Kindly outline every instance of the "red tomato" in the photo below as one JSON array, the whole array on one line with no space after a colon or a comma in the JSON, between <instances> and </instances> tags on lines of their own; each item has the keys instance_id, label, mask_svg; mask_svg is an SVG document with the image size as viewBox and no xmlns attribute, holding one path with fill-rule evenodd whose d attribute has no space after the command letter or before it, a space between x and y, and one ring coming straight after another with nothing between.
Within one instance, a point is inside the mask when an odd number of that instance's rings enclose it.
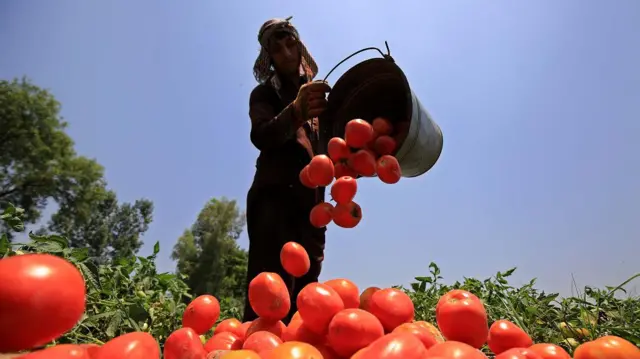
<instances>
[{"instance_id":1,"label":"red tomato","mask_svg":"<svg viewBox=\"0 0 640 359\"><path fill-rule=\"evenodd\" d=\"M331 187L331 196L334 201L339 204L347 204L353 200L356 194L357 190L357 183L355 178L344 176L346 177L341 177L336 180Z\"/></svg>"},{"instance_id":2,"label":"red tomato","mask_svg":"<svg viewBox=\"0 0 640 359\"><path fill-rule=\"evenodd\" d=\"M447 293L440 298L436 306L436 321L444 337L448 340L463 342L477 348L481 348L487 340L488 334L488 329L487 314L483 304L479 298L468 291L457 289Z\"/></svg>"},{"instance_id":3,"label":"red tomato","mask_svg":"<svg viewBox=\"0 0 640 359\"><path fill-rule=\"evenodd\" d=\"M223 320L215 327L214 334L217 334L223 332L230 332L236 335L240 338L244 338L244 333L247 329L242 328L242 323L238 319L232 318L227 319Z\"/></svg>"},{"instance_id":4,"label":"red tomato","mask_svg":"<svg viewBox=\"0 0 640 359\"><path fill-rule=\"evenodd\" d=\"M380 157L377 161L376 168L377 174L380 180L385 183L389 184L393 184L397 183L400 179L402 175L400 166L396 158L389 155L385 155Z\"/></svg>"},{"instance_id":5,"label":"red tomato","mask_svg":"<svg viewBox=\"0 0 640 359\"><path fill-rule=\"evenodd\" d=\"M362 211L360 207L357 203L353 201L345 205L340 204L336 205L333 211L333 220L336 225L343 228L353 228L358 225L362 218Z\"/></svg>"},{"instance_id":6,"label":"red tomato","mask_svg":"<svg viewBox=\"0 0 640 359\"><path fill-rule=\"evenodd\" d=\"M214 335L205 343L204 348L206 351L208 353L215 350L237 350L242 348L243 342L238 336L229 332L222 332Z\"/></svg>"},{"instance_id":7,"label":"red tomato","mask_svg":"<svg viewBox=\"0 0 640 359\"><path fill-rule=\"evenodd\" d=\"M292 341L284 343L271 351L266 355L265 359L323 359L322 354L313 346L309 344L305 343Z\"/></svg>"},{"instance_id":8,"label":"red tomato","mask_svg":"<svg viewBox=\"0 0 640 359\"><path fill-rule=\"evenodd\" d=\"M332 221L333 217L334 207L331 203L326 202L322 202L315 205L310 212L310 222L313 226L317 228L321 228L326 226Z\"/></svg>"},{"instance_id":9,"label":"red tomato","mask_svg":"<svg viewBox=\"0 0 640 359\"><path fill-rule=\"evenodd\" d=\"M334 164L328 156L324 155L315 155L309 164L308 172L308 176L311 183L317 186L328 186L333 181L334 177Z\"/></svg>"},{"instance_id":10,"label":"red tomato","mask_svg":"<svg viewBox=\"0 0 640 359\"><path fill-rule=\"evenodd\" d=\"M498 320L491 325L487 341L488 346L495 355L499 354L513 348L526 348L532 345L533 341L527 333L515 324L507 320Z\"/></svg>"},{"instance_id":11,"label":"red tomato","mask_svg":"<svg viewBox=\"0 0 640 359\"><path fill-rule=\"evenodd\" d=\"M104 344L93 359L111 359L115 358L128 359L160 359L160 350L157 342L149 333L143 332L132 332L117 337Z\"/></svg>"},{"instance_id":12,"label":"red tomato","mask_svg":"<svg viewBox=\"0 0 640 359\"><path fill-rule=\"evenodd\" d=\"M193 329L184 327L175 331L168 336L165 342L163 350L163 359L205 359L207 353L197 333Z\"/></svg>"},{"instance_id":13,"label":"red tomato","mask_svg":"<svg viewBox=\"0 0 640 359\"><path fill-rule=\"evenodd\" d=\"M82 347L88 354L89 358L95 358L97 355L97 353L100 349L102 347L96 344L81 344L80 347Z\"/></svg>"},{"instance_id":14,"label":"red tomato","mask_svg":"<svg viewBox=\"0 0 640 359\"><path fill-rule=\"evenodd\" d=\"M487 357L479 350L465 343L454 341L446 341L441 343L437 343L428 350L427 358L431 359L433 358L440 357L448 359L487 359Z\"/></svg>"},{"instance_id":15,"label":"red tomato","mask_svg":"<svg viewBox=\"0 0 640 359\"><path fill-rule=\"evenodd\" d=\"M345 140L341 138L337 137L333 137L328 141L327 151L330 158L334 163L348 159L350 154L350 150Z\"/></svg>"},{"instance_id":16,"label":"red tomato","mask_svg":"<svg viewBox=\"0 0 640 359\"><path fill-rule=\"evenodd\" d=\"M326 345L320 344L314 345L314 347L321 353L322 357L322 359L341 359L338 354L335 353L335 351Z\"/></svg>"},{"instance_id":17,"label":"red tomato","mask_svg":"<svg viewBox=\"0 0 640 359\"><path fill-rule=\"evenodd\" d=\"M214 296L208 295L201 295L190 302L183 314L182 325L193 329L199 336L205 333L214 326L220 315L220 306L218 301Z\"/></svg>"},{"instance_id":18,"label":"red tomato","mask_svg":"<svg viewBox=\"0 0 640 359\"><path fill-rule=\"evenodd\" d=\"M359 308L364 310L369 311L369 307L371 296L376 292L380 290L382 290L378 287L371 287L367 288L361 293L360 298L360 304Z\"/></svg>"},{"instance_id":19,"label":"red tomato","mask_svg":"<svg viewBox=\"0 0 640 359\"><path fill-rule=\"evenodd\" d=\"M307 165L300 171L299 178L300 181L305 187L310 188L317 188L318 186L312 182L309 176L309 165Z\"/></svg>"},{"instance_id":20,"label":"red tomato","mask_svg":"<svg viewBox=\"0 0 640 359\"><path fill-rule=\"evenodd\" d=\"M239 335L240 338L244 340L244 339L246 336L247 331L250 327L252 325L252 321L248 321L243 323L242 322L241 331L241 335Z\"/></svg>"},{"instance_id":21,"label":"red tomato","mask_svg":"<svg viewBox=\"0 0 640 359\"><path fill-rule=\"evenodd\" d=\"M561 347L557 345L546 343L538 343L540 344L535 344L529 347L528 349L538 354L543 359L571 359L571 356Z\"/></svg>"},{"instance_id":22,"label":"red tomato","mask_svg":"<svg viewBox=\"0 0 640 359\"><path fill-rule=\"evenodd\" d=\"M393 131L393 127L390 121L384 118L380 117L378 117L372 121L372 126L376 134L379 136L391 135Z\"/></svg>"},{"instance_id":23,"label":"red tomato","mask_svg":"<svg viewBox=\"0 0 640 359\"><path fill-rule=\"evenodd\" d=\"M436 340L438 342L445 342L444 338L439 330L432 324L428 322L424 321L414 321L413 324L415 324L424 328L427 329Z\"/></svg>"},{"instance_id":24,"label":"red tomato","mask_svg":"<svg viewBox=\"0 0 640 359\"><path fill-rule=\"evenodd\" d=\"M388 136L381 136L376 138L374 142L373 147L376 153L381 156L386 155L391 155L395 152L396 148L396 141L392 137Z\"/></svg>"},{"instance_id":25,"label":"red tomato","mask_svg":"<svg viewBox=\"0 0 640 359\"><path fill-rule=\"evenodd\" d=\"M301 277L307 273L310 267L310 259L307 252L302 245L295 242L288 242L283 247L280 253L280 260L282 265L286 272L295 277Z\"/></svg>"},{"instance_id":26,"label":"red tomato","mask_svg":"<svg viewBox=\"0 0 640 359\"><path fill-rule=\"evenodd\" d=\"M372 125L365 121L361 119L353 119L346 124L345 131L345 140L349 147L356 148L363 148L369 142L374 138L374 131Z\"/></svg>"},{"instance_id":27,"label":"red tomato","mask_svg":"<svg viewBox=\"0 0 640 359\"><path fill-rule=\"evenodd\" d=\"M284 342L280 338L272 333L267 331L259 331L254 333L246 339L243 345L243 349L251 350L257 353L259 353L265 350L270 350L275 348Z\"/></svg>"},{"instance_id":28,"label":"red tomato","mask_svg":"<svg viewBox=\"0 0 640 359\"><path fill-rule=\"evenodd\" d=\"M316 333L321 334L326 333L329 323L335 314L344 309L344 304L338 293L334 289L327 285L319 283L310 283L303 288L299 293L297 299L297 305L299 313L307 328Z\"/></svg>"},{"instance_id":29,"label":"red tomato","mask_svg":"<svg viewBox=\"0 0 640 359\"><path fill-rule=\"evenodd\" d=\"M256 320L252 321L250 325L245 334L245 337L249 337L252 334L259 331L268 331L281 338L286 327L282 321L278 321L268 320L264 318L257 318Z\"/></svg>"},{"instance_id":30,"label":"red tomato","mask_svg":"<svg viewBox=\"0 0 640 359\"><path fill-rule=\"evenodd\" d=\"M325 338L322 334L318 334L312 331L307 327L302 319L298 318L297 320L292 319L291 321L282 334L282 338L284 342L296 341L300 342L304 342L310 344L317 345L325 342Z\"/></svg>"},{"instance_id":31,"label":"red tomato","mask_svg":"<svg viewBox=\"0 0 640 359\"><path fill-rule=\"evenodd\" d=\"M236 350L225 353L218 358L222 359L262 359L262 356L255 352L251 350L246 350L242 349L240 350ZM212 358L206 358L209 359L216 359L216 357Z\"/></svg>"},{"instance_id":32,"label":"red tomato","mask_svg":"<svg viewBox=\"0 0 640 359\"><path fill-rule=\"evenodd\" d=\"M424 346L428 349L434 345L440 342L438 339L430 330L423 326L413 323L403 323L395 328L392 332L394 333L403 332L411 334L415 336L420 339Z\"/></svg>"},{"instance_id":33,"label":"red tomato","mask_svg":"<svg viewBox=\"0 0 640 359\"><path fill-rule=\"evenodd\" d=\"M542 359L540 355L526 348L512 348L505 351L500 354L495 356L495 359Z\"/></svg>"},{"instance_id":34,"label":"red tomato","mask_svg":"<svg viewBox=\"0 0 640 359\"><path fill-rule=\"evenodd\" d=\"M347 164L360 175L367 177L375 176L376 172L376 160L374 156L371 151L362 149L356 152L352 153Z\"/></svg>"},{"instance_id":35,"label":"red tomato","mask_svg":"<svg viewBox=\"0 0 640 359\"><path fill-rule=\"evenodd\" d=\"M65 344L61 344L41 350L22 355L14 358L19 359L90 359L89 353L83 348L79 345ZM0 354L0 358L4 358L2 354Z\"/></svg>"},{"instance_id":36,"label":"red tomato","mask_svg":"<svg viewBox=\"0 0 640 359\"><path fill-rule=\"evenodd\" d=\"M387 332L390 332L403 323L409 323L413 321L414 315L414 306L410 297L402 291L394 288L385 288L374 293L371 297L369 305L369 311L378 318Z\"/></svg>"},{"instance_id":37,"label":"red tomato","mask_svg":"<svg viewBox=\"0 0 640 359\"><path fill-rule=\"evenodd\" d=\"M286 317L291 307L291 301L288 288L282 278L276 273L266 272L262 272L252 279L249 284L248 293L248 297L251 307L258 316L267 320L277 321Z\"/></svg>"},{"instance_id":38,"label":"red tomato","mask_svg":"<svg viewBox=\"0 0 640 359\"><path fill-rule=\"evenodd\" d=\"M421 341L416 337L407 333L391 333L379 338L370 345L361 356L362 359L422 359L426 357L427 351Z\"/></svg>"},{"instance_id":39,"label":"red tomato","mask_svg":"<svg viewBox=\"0 0 640 359\"><path fill-rule=\"evenodd\" d=\"M630 342L622 338L615 336L604 336L592 341L584 343L577 347L574 353L574 359L640 359L640 349Z\"/></svg>"},{"instance_id":40,"label":"red tomato","mask_svg":"<svg viewBox=\"0 0 640 359\"><path fill-rule=\"evenodd\" d=\"M354 308L358 308L360 304L360 299L359 290L355 283L347 279L340 278L326 281L325 284L333 288L340 296L344 304L345 309Z\"/></svg>"},{"instance_id":41,"label":"red tomato","mask_svg":"<svg viewBox=\"0 0 640 359\"><path fill-rule=\"evenodd\" d=\"M379 320L372 314L360 309L346 309L337 313L331 320L328 329L328 342L332 349L339 355L343 357L348 357L354 354L359 350L367 346L384 335L384 330Z\"/></svg>"},{"instance_id":42,"label":"red tomato","mask_svg":"<svg viewBox=\"0 0 640 359\"><path fill-rule=\"evenodd\" d=\"M335 164L334 169L334 176L336 179L347 176L355 178L357 178L358 174L357 172L350 167L349 166L346 161L342 161L344 162L339 162Z\"/></svg>"},{"instance_id":43,"label":"red tomato","mask_svg":"<svg viewBox=\"0 0 640 359\"><path fill-rule=\"evenodd\" d=\"M43 345L72 329L84 313L86 293L84 279L76 267L64 259L48 254L26 254L0 259L0 352L16 352Z\"/></svg>"}]
</instances>

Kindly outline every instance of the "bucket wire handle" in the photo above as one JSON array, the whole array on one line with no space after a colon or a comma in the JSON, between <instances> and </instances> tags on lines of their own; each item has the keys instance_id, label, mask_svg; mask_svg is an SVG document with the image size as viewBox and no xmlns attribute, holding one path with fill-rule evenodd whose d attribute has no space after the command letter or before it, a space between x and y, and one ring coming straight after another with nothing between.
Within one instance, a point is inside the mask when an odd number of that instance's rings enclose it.
<instances>
[{"instance_id":1,"label":"bucket wire handle","mask_svg":"<svg viewBox=\"0 0 640 359\"><path fill-rule=\"evenodd\" d=\"M370 47L364 48L353 53L345 58L333 67L324 78L322 82L326 82L326 81L333 71L335 70L342 64L354 56L363 52L371 50L375 50L379 52L383 58L393 61L393 59L390 54L390 50L387 41L384 41L387 52L387 54L384 54L379 48L375 47Z\"/></svg>"}]
</instances>

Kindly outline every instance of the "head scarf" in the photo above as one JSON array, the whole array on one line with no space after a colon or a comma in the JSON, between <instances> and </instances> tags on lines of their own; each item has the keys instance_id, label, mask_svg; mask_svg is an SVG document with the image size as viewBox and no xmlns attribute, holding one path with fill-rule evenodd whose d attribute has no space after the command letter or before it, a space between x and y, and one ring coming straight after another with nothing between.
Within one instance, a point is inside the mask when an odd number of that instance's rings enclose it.
<instances>
[{"instance_id":1,"label":"head scarf","mask_svg":"<svg viewBox=\"0 0 640 359\"><path fill-rule=\"evenodd\" d=\"M318 71L317 64L309 53L306 47L300 40L299 34L295 27L289 22L291 17L284 19L273 19L269 20L262 25L258 34L258 40L261 46L260 52L255 62L253 70L255 79L260 83L265 83L271 79L273 85L278 89L280 82L276 75L274 77L275 72L271 58L268 52L268 45L274 34L281 32L286 32L295 38L298 42L300 49L301 55L300 74L306 76L308 80L312 80L316 75Z\"/></svg>"}]
</instances>

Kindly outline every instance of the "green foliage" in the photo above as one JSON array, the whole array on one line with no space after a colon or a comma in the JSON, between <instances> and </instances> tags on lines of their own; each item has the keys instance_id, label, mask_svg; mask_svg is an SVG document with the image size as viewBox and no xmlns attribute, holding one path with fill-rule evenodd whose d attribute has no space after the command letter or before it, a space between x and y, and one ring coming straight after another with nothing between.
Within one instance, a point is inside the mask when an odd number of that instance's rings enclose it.
<instances>
[{"instance_id":1,"label":"green foliage","mask_svg":"<svg viewBox=\"0 0 640 359\"><path fill-rule=\"evenodd\" d=\"M636 344L640 344L640 298L630 296L622 299L615 296L619 292L624 292L624 286L640 275L635 275L620 286L601 289L586 287L582 296L561 298L557 293L546 293L534 287L535 279L520 288L509 285L507 278L515 272L516 267L504 272L499 272L493 277L482 280L466 277L463 282L456 282L451 285L443 284L439 267L433 262L429 266L430 275L426 277L417 277L407 292L415 303L416 319L435 323L435 306L441 296L452 289L463 289L475 294L484 302L491 323L496 320L507 319L524 329L532 338L534 342L559 344L571 352L579 343L609 334L622 337ZM562 323L566 323L566 329L561 329ZM589 332L583 335L583 328Z\"/></svg>"},{"instance_id":2,"label":"green foliage","mask_svg":"<svg viewBox=\"0 0 640 359\"><path fill-rule=\"evenodd\" d=\"M177 271L185 275L187 282L195 295L212 294L219 298L228 298L238 306L242 305L246 282L247 252L238 246L237 240L240 235L245 222L244 214L240 212L235 201L230 201L225 198L219 200L214 198L207 202L190 229L185 231L175 244L171 258L177 261Z\"/></svg>"}]
</instances>

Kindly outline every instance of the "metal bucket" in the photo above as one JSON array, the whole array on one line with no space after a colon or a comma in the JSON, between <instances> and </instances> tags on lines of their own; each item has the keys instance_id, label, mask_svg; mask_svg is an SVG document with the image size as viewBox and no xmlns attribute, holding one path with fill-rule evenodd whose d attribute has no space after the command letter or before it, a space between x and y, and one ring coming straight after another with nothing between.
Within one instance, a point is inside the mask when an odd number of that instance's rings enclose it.
<instances>
[{"instance_id":1,"label":"metal bucket","mask_svg":"<svg viewBox=\"0 0 640 359\"><path fill-rule=\"evenodd\" d=\"M328 96L328 108L319 118L319 134L320 144L319 152L326 154L327 143L333 136L344 137L345 124L352 119L359 118L370 122L379 117L384 117L392 122L397 132L396 139L398 146L395 156L400 163L403 177L416 177L425 173L435 165L441 153L443 145L443 136L440 128L433 120L411 89L405 75L390 56L366 60L354 66L343 74L337 81Z\"/></svg>"}]
</instances>

